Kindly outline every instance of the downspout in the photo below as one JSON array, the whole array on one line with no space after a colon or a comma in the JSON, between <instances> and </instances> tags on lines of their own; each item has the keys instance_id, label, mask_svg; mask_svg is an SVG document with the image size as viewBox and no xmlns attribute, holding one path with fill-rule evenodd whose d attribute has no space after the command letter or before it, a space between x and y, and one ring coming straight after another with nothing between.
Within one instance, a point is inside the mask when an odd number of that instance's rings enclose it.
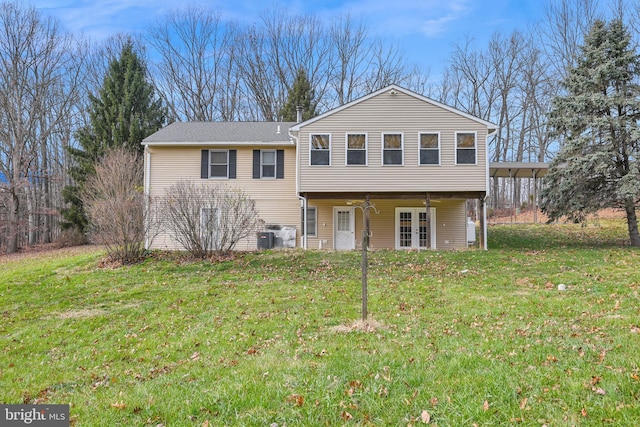
<instances>
[{"instance_id":1,"label":"downspout","mask_svg":"<svg viewBox=\"0 0 640 427\"><path fill-rule=\"evenodd\" d=\"M308 226L307 211L307 197L298 195L297 197L302 201L303 215L303 219L304 227L302 231L301 242L302 248L306 250L307 248L307 230Z\"/></svg>"},{"instance_id":2,"label":"downspout","mask_svg":"<svg viewBox=\"0 0 640 427\"><path fill-rule=\"evenodd\" d=\"M482 201L482 205L483 225L483 231L482 229L483 235L483 248L485 251L488 250L488 244L487 235L488 237L487 228L488 230L487 223L487 211L486 207L487 205L486 201L488 197L486 194Z\"/></svg>"},{"instance_id":3,"label":"downspout","mask_svg":"<svg viewBox=\"0 0 640 427\"><path fill-rule=\"evenodd\" d=\"M304 229L302 230L301 243L301 247L306 250L307 248L307 229L308 225L307 216L307 198L300 195L299 176L300 172L299 167L300 162L299 155L299 144L298 137L293 135L290 130L288 131L290 138L295 141L294 145L296 154L296 195L298 199L302 201L304 224ZM298 113L298 123L300 120L300 115L302 114Z\"/></svg>"}]
</instances>

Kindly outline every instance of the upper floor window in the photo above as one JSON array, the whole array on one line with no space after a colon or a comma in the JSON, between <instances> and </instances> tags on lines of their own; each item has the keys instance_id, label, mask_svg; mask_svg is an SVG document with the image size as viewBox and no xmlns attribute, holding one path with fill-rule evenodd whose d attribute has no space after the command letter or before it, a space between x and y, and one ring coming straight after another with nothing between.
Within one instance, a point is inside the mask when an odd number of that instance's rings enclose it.
<instances>
[{"instance_id":1,"label":"upper floor window","mask_svg":"<svg viewBox=\"0 0 640 427\"><path fill-rule=\"evenodd\" d=\"M403 165L403 134L399 133L389 133L387 134L383 134L383 165Z\"/></svg>"},{"instance_id":2,"label":"upper floor window","mask_svg":"<svg viewBox=\"0 0 640 427\"><path fill-rule=\"evenodd\" d=\"M439 133L420 133L419 138L420 149L419 156L419 163L422 165L440 165L440 150Z\"/></svg>"},{"instance_id":3,"label":"upper floor window","mask_svg":"<svg viewBox=\"0 0 640 427\"><path fill-rule=\"evenodd\" d=\"M261 168L260 166L261 173L261 178L275 178L276 162L276 150L261 150Z\"/></svg>"},{"instance_id":4,"label":"upper floor window","mask_svg":"<svg viewBox=\"0 0 640 427\"><path fill-rule=\"evenodd\" d=\"M284 150L279 150L270 149L266 150L253 150L253 179L260 179L264 178L266 179L275 178L280 179L284 178Z\"/></svg>"},{"instance_id":5,"label":"upper floor window","mask_svg":"<svg viewBox=\"0 0 640 427\"><path fill-rule=\"evenodd\" d=\"M236 178L236 150L202 150L201 165L201 178L205 179L209 178L224 179L228 178L232 179Z\"/></svg>"},{"instance_id":6,"label":"upper floor window","mask_svg":"<svg viewBox=\"0 0 640 427\"><path fill-rule=\"evenodd\" d=\"M366 134L347 134L347 140L346 165L367 165L367 139Z\"/></svg>"},{"instance_id":7,"label":"upper floor window","mask_svg":"<svg viewBox=\"0 0 640 427\"><path fill-rule=\"evenodd\" d=\"M310 134L310 165L330 165L330 134Z\"/></svg>"},{"instance_id":8,"label":"upper floor window","mask_svg":"<svg viewBox=\"0 0 640 427\"><path fill-rule=\"evenodd\" d=\"M476 132L456 132L456 164L476 164L477 160L476 155Z\"/></svg>"}]
</instances>

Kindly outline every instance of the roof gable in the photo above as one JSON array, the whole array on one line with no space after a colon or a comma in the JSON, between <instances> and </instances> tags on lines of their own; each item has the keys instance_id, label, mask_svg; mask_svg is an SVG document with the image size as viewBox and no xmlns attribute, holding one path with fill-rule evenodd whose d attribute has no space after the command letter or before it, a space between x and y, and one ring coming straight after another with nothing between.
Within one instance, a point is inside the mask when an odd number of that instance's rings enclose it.
<instances>
[{"instance_id":1,"label":"roof gable","mask_svg":"<svg viewBox=\"0 0 640 427\"><path fill-rule=\"evenodd\" d=\"M481 119L457 109L436 101L394 84L386 87L350 102L303 122L292 125L290 131L298 131L303 127L308 125L356 105L364 102L381 94L386 93L393 95L398 92L400 92L432 105L443 109L486 126L489 133L497 129L497 125Z\"/></svg>"}]
</instances>

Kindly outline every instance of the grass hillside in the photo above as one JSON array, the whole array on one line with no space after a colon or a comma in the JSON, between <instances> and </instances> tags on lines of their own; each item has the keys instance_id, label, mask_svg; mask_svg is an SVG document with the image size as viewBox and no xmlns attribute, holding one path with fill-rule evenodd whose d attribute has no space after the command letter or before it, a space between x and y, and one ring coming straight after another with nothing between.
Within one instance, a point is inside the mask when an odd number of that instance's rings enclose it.
<instances>
[{"instance_id":1,"label":"grass hillside","mask_svg":"<svg viewBox=\"0 0 640 427\"><path fill-rule=\"evenodd\" d=\"M625 247L626 225L616 219L583 227L571 225L492 226L489 230L490 251L420 252L377 251L370 254L369 285L369 323L357 324L360 317L360 256L359 252L275 251L245 254L220 262L192 261L180 255L158 253L140 265L115 268L102 265L99 250L42 254L0 261L0 403L70 403L73 426L301 426L367 425L500 426L640 426L640 287L639 250Z\"/></svg>"}]
</instances>

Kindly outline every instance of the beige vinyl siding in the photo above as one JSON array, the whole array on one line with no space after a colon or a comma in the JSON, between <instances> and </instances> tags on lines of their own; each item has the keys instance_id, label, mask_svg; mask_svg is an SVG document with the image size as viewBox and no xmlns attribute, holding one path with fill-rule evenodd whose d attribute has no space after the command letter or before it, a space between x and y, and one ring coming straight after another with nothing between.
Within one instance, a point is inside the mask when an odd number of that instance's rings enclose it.
<instances>
[{"instance_id":1,"label":"beige vinyl siding","mask_svg":"<svg viewBox=\"0 0 640 427\"><path fill-rule=\"evenodd\" d=\"M363 102L351 106L301 128L299 134L300 192L369 191L423 191L440 192L463 191L486 191L486 146L487 129L485 125L437 106L403 93L394 95L384 92ZM368 143L367 166L347 166L345 160L346 133L361 132L366 129ZM309 166L309 136L316 133L331 134L331 166ZM441 165L419 165L419 136L420 132L439 132ZM476 133L477 165L455 165L456 146L455 134L462 131ZM404 142L403 165L382 165L382 133L402 133Z\"/></svg>"},{"instance_id":2,"label":"beige vinyl siding","mask_svg":"<svg viewBox=\"0 0 640 427\"><path fill-rule=\"evenodd\" d=\"M213 186L221 184L241 189L255 201L261 218L267 224L289 225L297 228L298 242L300 234L300 202L296 195L295 184L295 147L282 147L285 153L284 179L253 179L253 150L261 147L224 147L216 146L210 148L221 149L236 149L237 155L236 179L200 179L201 151L210 147L148 147L151 158L150 167L149 190L152 197L162 197L167 189L180 180L187 179L198 185L202 183ZM153 242L152 248L175 250L182 250L164 229ZM256 250L256 235L238 243L237 250Z\"/></svg>"},{"instance_id":3,"label":"beige vinyl siding","mask_svg":"<svg viewBox=\"0 0 640 427\"><path fill-rule=\"evenodd\" d=\"M466 200L444 200L432 205L436 212L436 249L441 250L467 248L466 234ZM378 212L370 211L370 226L371 234L370 245L371 249L394 249L396 244L396 207L425 209L422 200L371 200ZM312 200L308 201L309 206L315 206L317 210L317 237L308 237L308 249L334 249L334 207L349 208L344 200ZM363 228L363 214L361 209L354 208L355 222L355 248L360 250Z\"/></svg>"}]
</instances>

